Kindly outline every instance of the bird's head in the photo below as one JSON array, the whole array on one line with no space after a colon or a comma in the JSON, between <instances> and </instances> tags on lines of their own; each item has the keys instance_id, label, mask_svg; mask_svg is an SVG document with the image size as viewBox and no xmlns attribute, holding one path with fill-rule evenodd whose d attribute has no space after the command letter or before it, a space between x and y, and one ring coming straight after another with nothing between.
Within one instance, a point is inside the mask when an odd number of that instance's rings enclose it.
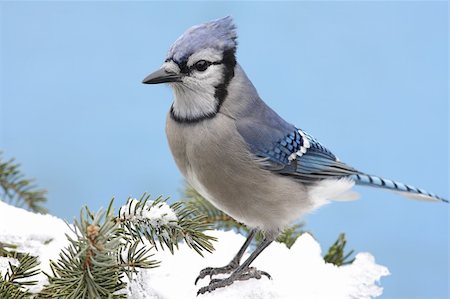
<instances>
[{"instance_id":1,"label":"bird's head","mask_svg":"<svg viewBox=\"0 0 450 299\"><path fill-rule=\"evenodd\" d=\"M212 117L218 112L222 103L227 95L227 87L234 75L234 69L236 65L235 53L237 47L235 26L231 17L226 17L191 27L184 34L180 36L170 48L165 61L159 70L155 71L144 79L142 83L149 84L168 83L175 93L175 99L171 109L172 117L180 121L190 122Z\"/></svg>"}]
</instances>

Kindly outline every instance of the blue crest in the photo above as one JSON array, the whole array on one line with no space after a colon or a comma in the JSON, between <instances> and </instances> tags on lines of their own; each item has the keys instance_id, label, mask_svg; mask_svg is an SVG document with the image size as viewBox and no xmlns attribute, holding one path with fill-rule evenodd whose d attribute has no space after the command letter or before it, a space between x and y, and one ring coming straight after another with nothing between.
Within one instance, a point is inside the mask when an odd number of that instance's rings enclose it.
<instances>
[{"instance_id":1,"label":"blue crest","mask_svg":"<svg viewBox=\"0 0 450 299\"><path fill-rule=\"evenodd\" d=\"M167 58L172 59L177 62L181 62L185 60L194 53L200 50L208 48L213 48L220 51L223 51L236 48L237 43L236 40L237 36L236 29L231 16L222 18L191 27L182 35L176 40L169 50Z\"/></svg>"}]
</instances>

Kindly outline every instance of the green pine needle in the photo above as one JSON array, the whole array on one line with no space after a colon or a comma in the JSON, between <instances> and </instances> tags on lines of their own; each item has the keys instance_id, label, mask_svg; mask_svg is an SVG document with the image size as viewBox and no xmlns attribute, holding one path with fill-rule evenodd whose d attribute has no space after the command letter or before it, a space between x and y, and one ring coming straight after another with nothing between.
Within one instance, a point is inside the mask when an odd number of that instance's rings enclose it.
<instances>
[{"instance_id":1,"label":"green pine needle","mask_svg":"<svg viewBox=\"0 0 450 299\"><path fill-rule=\"evenodd\" d=\"M167 223L148 218L143 212L158 209L167 203L161 197L151 202L149 196L144 194L140 200L129 199L127 204L119 210L119 216L114 215L111 201L106 211L101 210L95 214L86 207L81 211L80 220L75 220L71 229L74 236L67 236L70 243L68 247L61 252L58 261L51 261L52 274L47 274L49 282L36 298L126 298L121 290L125 289L124 274L131 280L133 274L139 269L147 269L159 266L159 262L152 259L154 255L153 249L168 248L172 253L182 239L191 248L200 254L205 250L210 252L214 249L211 243L214 239L202 232L211 228L204 222L203 217L191 216L198 212L180 203L175 203L170 206L177 219Z\"/></svg>"},{"instance_id":2,"label":"green pine needle","mask_svg":"<svg viewBox=\"0 0 450 299\"><path fill-rule=\"evenodd\" d=\"M42 189L37 189L32 179L26 179L19 169L20 165L15 163L14 159L7 160L3 160L2 153L0 150L0 199L5 200L20 207L24 207L34 212L45 214L48 211L42 205L47 201L46 196L46 191Z\"/></svg>"},{"instance_id":3,"label":"green pine needle","mask_svg":"<svg viewBox=\"0 0 450 299\"><path fill-rule=\"evenodd\" d=\"M123 225L124 231L135 239L133 240L140 240L145 239L157 249L155 250L168 248L172 254L175 248L178 248L178 243L182 240L191 248L201 255L203 250L211 252L215 249L210 241L215 241L215 238L202 233L212 228L205 220L205 216L199 216L198 211L182 202L177 202L169 206L177 215L177 221L173 220L167 223L160 223L152 224L152 220L142 217L142 211L144 207L150 209L158 209L168 200L161 197L150 203L149 199L149 195L144 194L136 203L132 205L129 198L128 204L119 211L119 215L121 215L118 219ZM127 218L122 216L125 212L134 216L132 221L127 221ZM124 212L123 209L129 209Z\"/></svg>"},{"instance_id":4,"label":"green pine needle","mask_svg":"<svg viewBox=\"0 0 450 299\"><path fill-rule=\"evenodd\" d=\"M349 252L345 254L346 238L345 234L341 233L338 238L333 245L329 248L328 253L324 256L324 260L328 263L331 263L335 265L340 266L350 264L354 261L354 258L350 258L354 252L354 249Z\"/></svg>"},{"instance_id":5,"label":"green pine needle","mask_svg":"<svg viewBox=\"0 0 450 299\"><path fill-rule=\"evenodd\" d=\"M8 244L0 243L0 256L17 259L18 264L17 266L9 262L9 266L4 276L0 278L0 298L9 298L13 299L20 298L31 298L32 294L25 288L28 286L36 285L37 280L31 280L34 276L40 273L40 271L37 267L39 266L38 258L29 254L20 253L15 251L6 249L7 248L13 248L16 247Z\"/></svg>"},{"instance_id":6,"label":"green pine needle","mask_svg":"<svg viewBox=\"0 0 450 299\"><path fill-rule=\"evenodd\" d=\"M74 220L72 231L75 237L67 235L70 245L60 253L59 260L50 262L52 275L45 273L48 277L49 282L37 296L37 298L127 298L122 294L115 294L120 290L124 289L127 285L122 281L124 273L129 269L122 267L123 262L119 257L120 247L123 243L121 233L120 225L114 221L115 217L111 204L106 211L101 210L94 214L86 207L82 209L79 221ZM151 261L146 260L149 264Z\"/></svg>"}]
</instances>

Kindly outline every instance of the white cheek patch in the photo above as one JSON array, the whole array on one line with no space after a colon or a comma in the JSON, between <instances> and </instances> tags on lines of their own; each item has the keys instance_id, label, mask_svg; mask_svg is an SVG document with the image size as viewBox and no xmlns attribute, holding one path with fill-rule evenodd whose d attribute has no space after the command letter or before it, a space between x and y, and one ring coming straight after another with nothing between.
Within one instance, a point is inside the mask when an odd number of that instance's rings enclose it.
<instances>
[{"instance_id":1,"label":"white cheek patch","mask_svg":"<svg viewBox=\"0 0 450 299\"><path fill-rule=\"evenodd\" d=\"M187 65L189 67L190 67L195 63L200 60L204 60L212 62L221 61L223 57L222 53L216 50L211 48L207 48L191 55L188 60Z\"/></svg>"},{"instance_id":2,"label":"white cheek patch","mask_svg":"<svg viewBox=\"0 0 450 299\"><path fill-rule=\"evenodd\" d=\"M202 72L199 71L195 71L191 73L191 77L193 77L193 79L197 80L198 84L206 87L207 86L216 86L221 83L223 75L223 70L224 66L222 65L210 65L206 70Z\"/></svg>"},{"instance_id":3,"label":"white cheek patch","mask_svg":"<svg viewBox=\"0 0 450 299\"><path fill-rule=\"evenodd\" d=\"M210 86L201 86L191 78L185 78L186 83L180 84L173 84L173 88L175 95L173 106L173 113L180 118L195 119L210 115L217 113L217 101L214 95L215 89ZM188 80L194 81L189 83Z\"/></svg>"}]
</instances>

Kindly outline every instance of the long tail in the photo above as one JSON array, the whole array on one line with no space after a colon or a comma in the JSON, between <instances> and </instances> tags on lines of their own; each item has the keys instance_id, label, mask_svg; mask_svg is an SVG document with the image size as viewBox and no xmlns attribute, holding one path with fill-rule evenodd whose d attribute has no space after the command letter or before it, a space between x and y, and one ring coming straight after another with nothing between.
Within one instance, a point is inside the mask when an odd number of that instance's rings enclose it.
<instances>
[{"instance_id":1,"label":"long tail","mask_svg":"<svg viewBox=\"0 0 450 299\"><path fill-rule=\"evenodd\" d=\"M386 179L376 176L360 173L358 174L354 174L349 176L357 185L361 185L380 188L387 189L392 191L401 193L401 195L414 199L430 201L441 201L447 203L450 201L439 196L416 187L408 185L398 182Z\"/></svg>"}]
</instances>

